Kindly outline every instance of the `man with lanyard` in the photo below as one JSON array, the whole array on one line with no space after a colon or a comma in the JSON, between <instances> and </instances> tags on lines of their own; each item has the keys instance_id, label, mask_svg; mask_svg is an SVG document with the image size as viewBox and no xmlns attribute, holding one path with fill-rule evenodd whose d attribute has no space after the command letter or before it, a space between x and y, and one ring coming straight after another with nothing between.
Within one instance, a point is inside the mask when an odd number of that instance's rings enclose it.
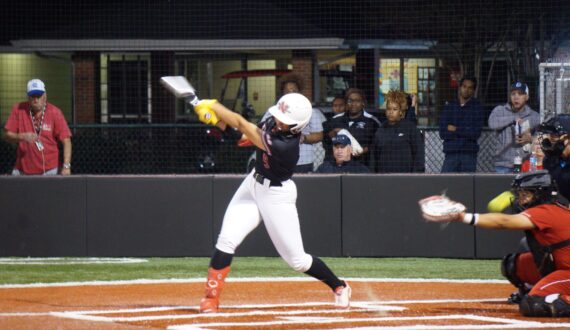
<instances>
[{"instance_id":1,"label":"man with lanyard","mask_svg":"<svg viewBox=\"0 0 570 330\"><path fill-rule=\"evenodd\" d=\"M31 79L27 85L28 101L15 104L5 126L6 139L17 144L17 160L11 175L57 175L60 163L58 142L63 143L63 164L61 170L61 175L71 175L71 158L72 150L70 130L60 109L47 102L47 95L45 85L40 79Z\"/></svg>"}]
</instances>

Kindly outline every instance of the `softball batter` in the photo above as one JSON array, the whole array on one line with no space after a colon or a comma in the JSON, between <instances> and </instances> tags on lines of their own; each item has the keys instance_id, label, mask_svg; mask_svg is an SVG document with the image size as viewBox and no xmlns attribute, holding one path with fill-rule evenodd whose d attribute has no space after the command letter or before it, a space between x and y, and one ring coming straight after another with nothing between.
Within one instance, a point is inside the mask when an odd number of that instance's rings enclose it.
<instances>
[{"instance_id":1,"label":"softball batter","mask_svg":"<svg viewBox=\"0 0 570 330\"><path fill-rule=\"evenodd\" d=\"M303 272L323 282L333 290L335 298L335 308L349 308L351 289L345 281L339 279L322 260L305 252L303 246L296 204L297 192L295 183L291 179L295 167L299 157L300 133L310 120L312 107L308 99L301 94L291 93L282 97L277 104L268 110L272 116L257 126L236 113L229 110L215 100L202 100L195 106L195 110L202 122L218 126L224 130L229 126L235 128L247 136L257 148L255 169L246 177L234 195L226 211L221 229L209 267L205 295L200 304L200 313L216 313L219 306L219 298L235 252L246 236L258 226L262 220L273 243L280 256L296 271Z\"/></svg>"}]
</instances>

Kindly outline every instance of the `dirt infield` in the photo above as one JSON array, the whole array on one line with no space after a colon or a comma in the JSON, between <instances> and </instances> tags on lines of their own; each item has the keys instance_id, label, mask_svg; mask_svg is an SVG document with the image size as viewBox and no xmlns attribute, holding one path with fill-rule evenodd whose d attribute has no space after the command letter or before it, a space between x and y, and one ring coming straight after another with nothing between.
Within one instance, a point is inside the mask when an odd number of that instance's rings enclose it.
<instances>
[{"instance_id":1,"label":"dirt infield","mask_svg":"<svg viewBox=\"0 0 570 330\"><path fill-rule=\"evenodd\" d=\"M229 281L224 290L220 313L203 315L197 312L197 304L203 292L203 283L199 281L176 283L113 283L98 285L4 286L0 288L0 329L196 329L200 328L217 329L300 329L368 328L399 329L527 329L570 328L570 319L532 319L519 316L517 306L506 304L506 298L513 290L512 286L503 282L415 281L398 280L374 281L352 280L353 296L350 310L337 310L332 307L332 293L323 284L310 280L293 279L272 281L258 280Z\"/></svg>"}]
</instances>

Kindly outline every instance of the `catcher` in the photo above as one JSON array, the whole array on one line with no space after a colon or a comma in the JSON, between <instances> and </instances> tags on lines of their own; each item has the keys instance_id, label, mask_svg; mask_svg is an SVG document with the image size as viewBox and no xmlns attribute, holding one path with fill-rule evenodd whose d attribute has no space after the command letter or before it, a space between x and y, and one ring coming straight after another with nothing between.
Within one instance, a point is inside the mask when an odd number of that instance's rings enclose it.
<instances>
[{"instance_id":1,"label":"catcher","mask_svg":"<svg viewBox=\"0 0 570 330\"><path fill-rule=\"evenodd\" d=\"M461 222L477 227L497 229L525 230L530 252L509 254L503 258L501 268L503 275L518 289L521 296L519 307L521 315L535 317L570 317L570 208L559 199L557 186L546 170L518 174L512 182L513 204L521 213L516 214L488 213L484 214L468 213L463 205L442 196L432 196L419 201L423 217L430 222Z\"/></svg>"}]
</instances>

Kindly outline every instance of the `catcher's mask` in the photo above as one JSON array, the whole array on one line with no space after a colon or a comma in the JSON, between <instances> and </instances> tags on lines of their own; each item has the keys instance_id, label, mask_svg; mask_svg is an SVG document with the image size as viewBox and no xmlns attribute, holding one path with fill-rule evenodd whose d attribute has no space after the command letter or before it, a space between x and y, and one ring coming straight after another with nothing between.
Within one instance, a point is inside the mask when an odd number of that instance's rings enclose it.
<instances>
[{"instance_id":1,"label":"catcher's mask","mask_svg":"<svg viewBox=\"0 0 570 330\"><path fill-rule=\"evenodd\" d=\"M519 212L531 207L543 204L549 204L555 202L557 198L557 187L546 169L537 171L522 173L516 176L511 185L513 194L515 196L512 204ZM530 199L521 200L521 195L524 196L524 192L528 192L532 194Z\"/></svg>"},{"instance_id":2,"label":"catcher's mask","mask_svg":"<svg viewBox=\"0 0 570 330\"><path fill-rule=\"evenodd\" d=\"M558 139L553 142L551 136L557 136L559 137L570 132L570 115L566 114L560 114L540 124L537 130L539 133L539 141L542 149L545 154L546 155L554 157L560 157L565 147L563 140Z\"/></svg>"}]
</instances>

